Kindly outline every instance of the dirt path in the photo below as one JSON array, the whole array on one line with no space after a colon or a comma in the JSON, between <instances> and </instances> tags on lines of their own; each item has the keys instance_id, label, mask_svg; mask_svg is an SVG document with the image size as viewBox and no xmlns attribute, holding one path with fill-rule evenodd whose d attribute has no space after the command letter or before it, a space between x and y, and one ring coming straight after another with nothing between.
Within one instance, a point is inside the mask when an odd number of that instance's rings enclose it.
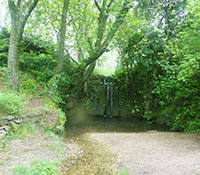
<instances>
[{"instance_id":1,"label":"dirt path","mask_svg":"<svg viewBox=\"0 0 200 175\"><path fill-rule=\"evenodd\" d=\"M109 147L110 150L117 155L118 161L118 167L122 172L117 174L130 175L200 175L200 135L196 134L189 134L166 132L143 132L139 133L87 133L89 139L94 140Z\"/></svg>"},{"instance_id":2,"label":"dirt path","mask_svg":"<svg viewBox=\"0 0 200 175\"><path fill-rule=\"evenodd\" d=\"M43 135L43 134L38 133L33 135L26 137L22 139L18 139L10 140L9 144L6 147L6 149L0 150L0 175L11 175L12 173L12 169L20 165L24 165L26 166L30 165L31 160L32 161L43 160L57 160L61 159L61 155L60 155L63 150L64 149L59 146L61 146L58 139L48 137L47 135Z\"/></svg>"}]
</instances>

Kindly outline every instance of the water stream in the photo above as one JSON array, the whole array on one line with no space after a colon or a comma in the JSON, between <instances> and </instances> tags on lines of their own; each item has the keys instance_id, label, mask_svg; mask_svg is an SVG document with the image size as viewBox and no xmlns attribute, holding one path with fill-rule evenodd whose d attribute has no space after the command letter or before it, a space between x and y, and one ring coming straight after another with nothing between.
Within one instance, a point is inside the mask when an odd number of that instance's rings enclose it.
<instances>
[{"instance_id":1,"label":"water stream","mask_svg":"<svg viewBox=\"0 0 200 175\"><path fill-rule=\"evenodd\" d=\"M111 150L109 150L106 146L99 143L93 141L88 138L88 134L93 133L118 133L116 132L123 133L139 132L156 131L168 131L168 128L159 125L151 124L143 120L132 118L127 119L121 118L87 117L84 121L78 122L76 121L80 121L76 119L74 123L72 119L67 125L66 128L66 140L72 140L74 144L78 144L83 154L76 156L66 160L64 164L66 168L65 174L74 175L118 175L118 170L116 167L116 158L113 154Z\"/></svg>"}]
</instances>

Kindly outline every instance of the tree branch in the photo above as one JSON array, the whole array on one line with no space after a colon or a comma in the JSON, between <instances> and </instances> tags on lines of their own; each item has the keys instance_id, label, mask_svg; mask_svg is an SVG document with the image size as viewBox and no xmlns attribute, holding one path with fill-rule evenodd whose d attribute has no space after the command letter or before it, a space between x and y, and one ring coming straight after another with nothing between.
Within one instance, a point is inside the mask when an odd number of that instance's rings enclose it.
<instances>
[{"instance_id":1,"label":"tree branch","mask_svg":"<svg viewBox=\"0 0 200 175\"><path fill-rule=\"evenodd\" d=\"M32 3L29 5L27 13L25 14L22 20L22 25L24 26L31 13L37 4L39 0L34 0L33 3Z\"/></svg>"},{"instance_id":2,"label":"tree branch","mask_svg":"<svg viewBox=\"0 0 200 175\"><path fill-rule=\"evenodd\" d=\"M103 0L102 9L105 10L106 4L106 0Z\"/></svg>"},{"instance_id":3,"label":"tree branch","mask_svg":"<svg viewBox=\"0 0 200 175\"><path fill-rule=\"evenodd\" d=\"M80 65L69 53L67 49L65 49L66 52L68 57L75 63L78 65Z\"/></svg>"},{"instance_id":4,"label":"tree branch","mask_svg":"<svg viewBox=\"0 0 200 175\"><path fill-rule=\"evenodd\" d=\"M129 3L129 0L125 0L125 1L121 10L120 11L119 15L117 16L115 21L112 26L110 31L107 36L103 44L101 44L102 38L103 40L103 35L105 27L105 24L108 17L108 15L105 15L104 12L108 10L103 9L106 7L102 7L102 12L100 13L99 22L99 29L102 29L102 32L98 31L99 34L98 34L95 50L89 57L87 63L86 61L85 69L86 69L88 65L89 67L83 77L82 82L81 80L81 85L85 85L84 84L90 76L92 73L94 69L96 64L96 60L104 53L113 37L120 26L124 21L124 19L126 16L128 12L131 7ZM98 40L99 38L100 40L99 42Z\"/></svg>"},{"instance_id":5,"label":"tree branch","mask_svg":"<svg viewBox=\"0 0 200 175\"><path fill-rule=\"evenodd\" d=\"M112 4L114 1L115 0L110 0L110 2L107 7L108 8L110 8Z\"/></svg>"},{"instance_id":6,"label":"tree branch","mask_svg":"<svg viewBox=\"0 0 200 175\"><path fill-rule=\"evenodd\" d=\"M95 52L89 56L88 61L86 63L85 67L86 67L91 64L91 63L95 61L104 53L113 37L122 23L123 23L126 16L128 12L131 7L128 3L129 3L129 0L126 0L123 5L123 7L120 11L119 15L116 18L115 22L114 22L110 31L107 35L107 36L103 44L97 48Z\"/></svg>"},{"instance_id":7,"label":"tree branch","mask_svg":"<svg viewBox=\"0 0 200 175\"><path fill-rule=\"evenodd\" d=\"M97 1L95 0L94 1L94 2L98 10L101 12L101 9Z\"/></svg>"},{"instance_id":8,"label":"tree branch","mask_svg":"<svg viewBox=\"0 0 200 175\"><path fill-rule=\"evenodd\" d=\"M92 62L87 70L84 74L83 78L81 82L81 86L85 84L85 83L88 79L94 70L94 69L96 65L96 61Z\"/></svg>"},{"instance_id":9,"label":"tree branch","mask_svg":"<svg viewBox=\"0 0 200 175\"><path fill-rule=\"evenodd\" d=\"M90 47L90 51L91 49L93 53L94 50L93 45L90 37L88 35L87 40L87 41Z\"/></svg>"},{"instance_id":10,"label":"tree branch","mask_svg":"<svg viewBox=\"0 0 200 175\"><path fill-rule=\"evenodd\" d=\"M21 4L21 0L18 0L17 3L17 7L20 8Z\"/></svg>"}]
</instances>

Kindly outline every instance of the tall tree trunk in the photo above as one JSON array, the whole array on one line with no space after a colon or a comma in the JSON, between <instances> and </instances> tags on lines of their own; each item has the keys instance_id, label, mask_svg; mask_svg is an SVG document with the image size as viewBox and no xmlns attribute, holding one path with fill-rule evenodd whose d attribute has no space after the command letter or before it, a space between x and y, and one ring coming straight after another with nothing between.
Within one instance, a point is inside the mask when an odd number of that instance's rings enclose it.
<instances>
[{"instance_id":1,"label":"tall tree trunk","mask_svg":"<svg viewBox=\"0 0 200 175\"><path fill-rule=\"evenodd\" d=\"M67 13L69 4L69 0L65 0L64 2L62 16L62 20L61 24L60 33L58 44L59 44L58 55L59 55L58 59L58 63L56 69L55 74L59 74L61 72L63 65L64 61L64 57L65 37L66 33L67 17Z\"/></svg>"},{"instance_id":2,"label":"tall tree trunk","mask_svg":"<svg viewBox=\"0 0 200 175\"><path fill-rule=\"evenodd\" d=\"M17 90L18 90L18 82L19 62L20 43L20 37L18 36L17 27L15 22L12 22L11 30L10 41L8 55L8 68L10 71L10 76L11 74L10 80L12 87L13 88Z\"/></svg>"},{"instance_id":3,"label":"tall tree trunk","mask_svg":"<svg viewBox=\"0 0 200 175\"><path fill-rule=\"evenodd\" d=\"M13 89L18 90L19 76L19 57L20 53L22 36L23 34L25 25L30 15L34 9L37 4L39 0L33 0L33 2L29 4L27 12L24 14L21 12L23 11L21 6L22 2L21 0L18 0L16 4L15 3L13 0L8 0L9 9L11 17L12 26L11 27L10 41L9 45L8 60L8 68L10 71L10 81Z\"/></svg>"}]
</instances>

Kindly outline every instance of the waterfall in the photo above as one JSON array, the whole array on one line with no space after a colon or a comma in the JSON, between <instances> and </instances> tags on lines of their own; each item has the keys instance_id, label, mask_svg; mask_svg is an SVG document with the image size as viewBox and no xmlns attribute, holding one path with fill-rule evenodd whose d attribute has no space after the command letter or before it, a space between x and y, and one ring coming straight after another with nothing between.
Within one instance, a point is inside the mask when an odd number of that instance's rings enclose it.
<instances>
[{"instance_id":1,"label":"waterfall","mask_svg":"<svg viewBox=\"0 0 200 175\"><path fill-rule=\"evenodd\" d=\"M112 117L113 113L113 86L112 82L111 82L109 77L104 77L103 82L103 86L105 91L106 97L106 103L104 113L104 117L107 117L107 111L110 106L110 117Z\"/></svg>"},{"instance_id":2,"label":"waterfall","mask_svg":"<svg viewBox=\"0 0 200 175\"><path fill-rule=\"evenodd\" d=\"M105 90L106 87L107 78L106 76L103 80L103 84Z\"/></svg>"},{"instance_id":3,"label":"waterfall","mask_svg":"<svg viewBox=\"0 0 200 175\"><path fill-rule=\"evenodd\" d=\"M110 88L110 84L111 83L107 82L107 98L106 98L108 103L109 100L109 94Z\"/></svg>"},{"instance_id":4,"label":"waterfall","mask_svg":"<svg viewBox=\"0 0 200 175\"><path fill-rule=\"evenodd\" d=\"M112 117L113 113L113 84L111 84L110 87L110 103L111 101L110 106L111 104L110 109L110 117Z\"/></svg>"}]
</instances>

